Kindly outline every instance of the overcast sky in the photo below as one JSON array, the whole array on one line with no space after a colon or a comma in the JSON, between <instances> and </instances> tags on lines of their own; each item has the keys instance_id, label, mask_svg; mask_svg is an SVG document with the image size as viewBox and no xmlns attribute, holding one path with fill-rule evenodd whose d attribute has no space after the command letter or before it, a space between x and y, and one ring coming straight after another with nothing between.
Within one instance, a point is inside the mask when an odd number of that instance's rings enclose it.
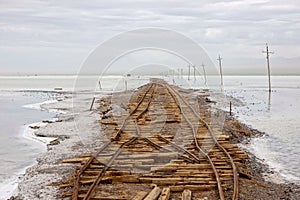
<instances>
[{"instance_id":1,"label":"overcast sky","mask_svg":"<svg viewBox=\"0 0 300 200\"><path fill-rule=\"evenodd\" d=\"M177 31L193 39L205 49L216 65L218 53L223 57L224 74L241 73L257 74L266 72L265 55L261 54L267 41L270 46L270 50L276 51L271 57L272 74L300 74L300 0L237 0L233 1L205 0L174 0L170 1L156 0L141 0L137 1L121 0L98 1L94 0L85 1L67 0L0 0L0 73L8 73L12 74L21 73L76 73L85 59L96 46L113 36L122 32L145 27L159 27Z\"/></svg>"}]
</instances>

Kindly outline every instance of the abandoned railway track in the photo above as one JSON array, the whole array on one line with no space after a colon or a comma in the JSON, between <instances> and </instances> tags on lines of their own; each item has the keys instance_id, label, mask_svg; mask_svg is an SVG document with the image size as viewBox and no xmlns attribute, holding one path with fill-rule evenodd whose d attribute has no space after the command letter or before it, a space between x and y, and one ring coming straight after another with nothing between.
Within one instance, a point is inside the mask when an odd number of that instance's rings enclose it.
<instances>
[{"instance_id":1,"label":"abandoned railway track","mask_svg":"<svg viewBox=\"0 0 300 200\"><path fill-rule=\"evenodd\" d=\"M129 199L142 200L178 198L187 199L199 198L206 194L205 192L211 192L214 197L222 200L238 198L238 176L236 163L241 163L248 156L235 145L229 142L229 137L223 134L221 130L211 127L212 122L209 106L197 98L192 100L194 105L200 103L200 109L193 107L190 102L192 97L182 95L175 88L160 80L153 80L152 82L141 87L133 93L127 106L127 114L121 114L110 116L105 116L111 108L107 100L102 99L102 117L101 122L108 141L91 154L83 154L78 157L64 160L65 163L77 163L78 169L75 176L71 178L69 182L61 185L64 198L81 199Z\"/></svg>"}]
</instances>

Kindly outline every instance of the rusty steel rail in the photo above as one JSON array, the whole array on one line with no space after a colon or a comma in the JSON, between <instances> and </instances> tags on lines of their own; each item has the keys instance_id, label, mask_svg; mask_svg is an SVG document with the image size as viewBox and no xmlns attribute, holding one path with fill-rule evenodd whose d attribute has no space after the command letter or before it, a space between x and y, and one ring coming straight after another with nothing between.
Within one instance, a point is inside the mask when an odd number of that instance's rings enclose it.
<instances>
[{"instance_id":1,"label":"rusty steel rail","mask_svg":"<svg viewBox=\"0 0 300 200\"><path fill-rule=\"evenodd\" d=\"M121 126L118 130L116 135L109 141L102 146L94 155L89 158L76 174L76 178L74 182L73 193L72 200L78 200L78 196L80 183L80 177L90 166L94 159L102 152L114 142L119 141L121 137L121 133L126 130L127 123L130 118L136 113L138 115L133 118L135 129L135 135L129 139L123 142L101 170L100 170L92 184L88 189L87 193L84 197L84 200L89 200L93 198L92 195L95 191L97 187L105 175L105 173L112 165L115 159L121 154L122 150L125 147L131 144L138 139L142 139L157 150L170 151L170 150L164 147L147 137L142 137L140 130L137 124L138 120L148 111L158 84L161 85L166 89L170 96L174 101L181 114L191 129L193 138L195 145L198 150L200 154L206 158L210 165L212 169L217 182L218 191L221 200L225 200L223 189L221 183L220 177L216 168L209 154L200 147L197 137L197 130L193 124L189 119L179 101L179 98L189 108L193 111L192 112L196 117L208 130L215 143L221 151L223 151L230 160L233 169L234 183L233 200L237 199L238 190L237 183L237 174L235 166L231 157L224 147L221 146L215 137L210 127L194 110L177 91L167 84L163 83L150 83L148 88L146 90L136 106L125 118ZM170 145L175 148L178 152L182 152L186 154L180 156L185 160L193 163L195 162L200 163L200 158L195 154L189 151L167 139L162 136L161 132L153 136L162 141ZM141 105L147 98L147 102L143 110L137 110Z\"/></svg>"},{"instance_id":2,"label":"rusty steel rail","mask_svg":"<svg viewBox=\"0 0 300 200\"><path fill-rule=\"evenodd\" d=\"M193 163L196 161L199 163L200 161L195 155L181 147L180 146L173 143L165 138L161 135L159 134L154 135L156 136L162 141L163 141L168 144L172 144L170 145L172 146L180 152L182 152L186 153L190 156L193 158L186 157L188 156L181 155L182 159L183 159L188 162ZM140 139L142 139L152 146L158 150L163 150L167 152L171 152L172 151L158 144L152 140L148 138L144 137Z\"/></svg>"},{"instance_id":3,"label":"rusty steel rail","mask_svg":"<svg viewBox=\"0 0 300 200\"><path fill-rule=\"evenodd\" d=\"M148 88L147 90L142 97L135 108L133 109L125 119L122 124L120 129L118 131L114 139L114 140L118 140L120 137L121 132L123 131L129 118L136 112L138 108L144 100L145 99L147 94L154 86L153 82ZM151 95L152 96L154 91L154 89ZM135 123L137 120L138 119L135 119ZM148 105L149 107L150 102Z\"/></svg>"},{"instance_id":4,"label":"rusty steel rail","mask_svg":"<svg viewBox=\"0 0 300 200\"><path fill-rule=\"evenodd\" d=\"M73 191L72 200L77 200L78 198L79 182L80 177L84 172L90 165L95 158L103 151L113 142L111 141L110 141L106 143L100 148L101 149L97 151L97 153L90 157L86 163L81 168L76 174L76 178L75 178Z\"/></svg>"},{"instance_id":5,"label":"rusty steel rail","mask_svg":"<svg viewBox=\"0 0 300 200\"><path fill-rule=\"evenodd\" d=\"M185 149L174 143L168 140L162 136L161 135L157 135L159 138L161 140L168 144L169 144L175 148L179 151L183 152L189 155L190 156L199 163L200 163L200 159L194 154Z\"/></svg>"},{"instance_id":6,"label":"rusty steel rail","mask_svg":"<svg viewBox=\"0 0 300 200\"><path fill-rule=\"evenodd\" d=\"M138 127L139 126L136 126L138 118L140 118L149 108L155 89L155 85L154 86L153 82L144 94L139 102L133 111L128 114L130 115L127 116L122 124L122 126L119 130L117 136L118 136L116 139L116 137L112 140L118 140L120 136L121 131L123 131L126 126L126 123L129 118L136 112L138 108L145 99L147 95L153 87L154 87L154 88L151 93L151 95L148 101L146 108L138 115L134 121L135 121L136 134L137 136L130 139L122 144L110 159L103 169L101 170L97 176L97 177L93 183L90 187L84 198L84 200L88 200L92 197L91 196L95 190L96 187L100 182L108 168L112 165L113 161L118 157L124 147L132 143L137 140L140 136L140 131Z\"/></svg>"},{"instance_id":7,"label":"rusty steel rail","mask_svg":"<svg viewBox=\"0 0 300 200\"><path fill-rule=\"evenodd\" d=\"M173 91L175 95L179 97L192 111L192 112L207 129L213 140L217 146L221 151L223 151L230 161L231 166L233 171L233 191L232 200L237 200L238 196L238 176L236 167L234 163L233 159L225 148L219 143L214 134L212 130L208 124L199 116L191 106L191 105L187 103L185 99L173 88L167 85L166 86L170 92L172 90ZM224 193L222 197L222 195L223 191L219 191L220 195L220 199L224 200ZM196 137L195 139L196 145L199 150L199 146ZM207 156L208 156L208 154L204 152ZM176 97L172 95L174 98L175 99ZM218 184L218 189L219 187L219 182ZM211 160L210 158L210 162L212 162ZM195 132L194 130L193 133Z\"/></svg>"},{"instance_id":8,"label":"rusty steel rail","mask_svg":"<svg viewBox=\"0 0 300 200\"><path fill-rule=\"evenodd\" d=\"M170 144L178 150L186 153L190 156L195 160L199 162L200 161L197 157L197 156L188 151L181 147L164 138L162 135L158 134L157 135L158 137L165 142ZM152 140L148 138L141 138L145 141L156 148L157 149L161 149L167 151L171 151L167 149L158 144ZM151 101L152 100L155 89L154 89L149 100L147 104L146 109L145 109L137 116L136 120L140 118L142 115L148 111ZM159 83L154 83L156 89L156 85L160 85L165 86ZM191 160L187 158L183 158L185 159L191 162ZM141 101L140 101L138 105L140 105Z\"/></svg>"},{"instance_id":9,"label":"rusty steel rail","mask_svg":"<svg viewBox=\"0 0 300 200\"><path fill-rule=\"evenodd\" d=\"M91 196L95 190L96 187L100 182L108 168L112 165L113 161L118 157L121 152L121 151L125 146L130 144L134 142L137 138L138 137L134 137L129 140L123 143L118 149L115 153L110 159L103 169L98 173L97 177L93 183L90 187L83 200L88 200L92 197Z\"/></svg>"},{"instance_id":10,"label":"rusty steel rail","mask_svg":"<svg viewBox=\"0 0 300 200\"><path fill-rule=\"evenodd\" d=\"M104 144L94 155L90 157L87 161L76 174L76 177L74 183L72 198L72 200L78 200L78 196L79 184L80 177L84 172L90 165L94 159L110 145L111 145L111 143L119 138L121 131L123 131L123 130L126 125L126 121L133 115L144 100L147 94L151 89L153 86L153 84L151 84L133 111L129 113L129 114L125 119L122 124L122 125L117 134L116 137ZM91 189L90 193L89 191L90 194L85 197L85 199L89 199L91 197L89 197L94 190L95 189ZM136 132L138 136L140 134L139 131L138 127L136 125ZM100 182L103 175L101 175L100 173L99 178L100 178L99 182ZM110 162L112 163L114 159L118 156L114 156L111 158L115 158ZM100 172L104 171L103 172L103 174L104 174L107 169L106 170ZM123 144L122 147L123 149L123 146L126 144ZM148 107L150 104L149 102ZM151 92L153 93L155 91ZM151 94L152 97L153 94ZM134 142L136 140L135 138ZM115 152L118 153L118 152L119 151ZM131 143L134 141L130 142Z\"/></svg>"},{"instance_id":11,"label":"rusty steel rail","mask_svg":"<svg viewBox=\"0 0 300 200\"><path fill-rule=\"evenodd\" d=\"M225 200L225 198L223 190L220 179L220 177L216 168L210 157L199 145L198 141L196 137L197 132L195 129L194 125L193 125L185 114L182 108L179 103L177 98L175 95L179 96L181 99L182 97L177 94L176 93L175 91L166 84L165 84L167 89L169 93L173 98L181 112L182 115L189 125L192 130L192 133L196 147L201 154L206 157L206 158L210 164L214 173L217 183L218 190L220 199L223 200ZM184 102L188 105L190 105L186 103L187 102Z\"/></svg>"}]
</instances>

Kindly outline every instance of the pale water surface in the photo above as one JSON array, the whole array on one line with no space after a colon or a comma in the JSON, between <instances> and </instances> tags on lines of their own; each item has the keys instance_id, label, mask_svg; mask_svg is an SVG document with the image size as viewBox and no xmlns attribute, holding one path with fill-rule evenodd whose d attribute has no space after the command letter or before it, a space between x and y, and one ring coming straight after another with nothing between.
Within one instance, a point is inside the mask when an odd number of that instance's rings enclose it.
<instances>
[{"instance_id":1,"label":"pale water surface","mask_svg":"<svg viewBox=\"0 0 300 200\"><path fill-rule=\"evenodd\" d=\"M46 151L45 145L33 140L27 139L24 138L25 125L54 117L54 114L49 113L23 107L23 105L35 103L47 100L51 97L50 96L42 93L22 92L1 92L0 93L0 154L1 158L0 173L0 199L4 198L6 194L8 195L14 187L19 175L24 172L25 168L35 163L37 156L41 153Z\"/></svg>"},{"instance_id":2,"label":"pale water surface","mask_svg":"<svg viewBox=\"0 0 300 200\"><path fill-rule=\"evenodd\" d=\"M235 97L241 100L245 103L245 106L239 107L234 107L235 116L239 116L240 119L254 128L267 133L267 135L263 137L253 139L249 147L258 157L264 160L273 168L288 180L300 183L300 126L300 77L293 76L291 77L272 77L272 92L269 94L267 87L268 85L266 77L225 77L225 82L229 85L225 90L226 93ZM235 84L240 86L236 88Z\"/></svg>"},{"instance_id":3,"label":"pale water surface","mask_svg":"<svg viewBox=\"0 0 300 200\"><path fill-rule=\"evenodd\" d=\"M255 128L266 132L267 136L252 140L249 148L260 158L265 160L272 167L289 180L296 181L300 181L300 162L299 158L300 152L300 119L299 115L300 107L300 77L296 76L288 77L272 77L273 90L270 96L267 89L268 82L267 77L261 76L224 76L224 92L229 95L239 99L244 103L244 106L233 107L234 112L241 120ZM15 76L0 76L0 152L2 163L0 167L0 189L7 181L23 172L24 168L34 163L37 156L46 150L45 145L35 141L29 140L23 137L23 133L24 125L53 117L54 114L22 107L23 105L40 102L54 98L51 92L56 87L62 87L64 92L73 90L75 84L75 90L81 89L108 92L113 90L118 91L134 88L135 88L149 81L149 77L128 77L112 76L102 77L100 81L95 83L90 81L90 77L83 77L83 81L81 85L76 84L76 76L25 76L21 77ZM168 82L187 87L202 87L215 89L219 81L219 77L208 77L210 85L204 87L204 79L196 77L196 82L192 77L189 82L186 77L168 77ZM91 80L96 80L99 78L95 76Z\"/></svg>"}]
</instances>

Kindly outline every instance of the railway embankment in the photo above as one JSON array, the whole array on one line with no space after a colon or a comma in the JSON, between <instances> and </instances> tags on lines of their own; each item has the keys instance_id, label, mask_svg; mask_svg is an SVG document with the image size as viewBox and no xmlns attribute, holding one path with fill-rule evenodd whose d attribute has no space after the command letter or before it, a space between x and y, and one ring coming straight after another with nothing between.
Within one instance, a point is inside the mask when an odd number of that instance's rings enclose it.
<instances>
[{"instance_id":1,"label":"railway embankment","mask_svg":"<svg viewBox=\"0 0 300 200\"><path fill-rule=\"evenodd\" d=\"M38 136L47 136L58 137L56 141L48 144L48 152L37 159L38 163L27 170L18 187L18 194L10 199L246 199L297 199L299 195L299 186L289 183L278 183L267 180L265 176L274 173L262 162L249 152L242 148L240 144L263 133L249 128L224 112L213 107L207 99L210 95L208 90L190 90L172 86L158 80L153 81L133 91L121 92L99 97L95 103L93 111L89 110L91 98L86 94L76 96L79 109L74 112L70 99L46 106L67 111L59 116L59 120L37 130Z\"/></svg>"}]
</instances>

